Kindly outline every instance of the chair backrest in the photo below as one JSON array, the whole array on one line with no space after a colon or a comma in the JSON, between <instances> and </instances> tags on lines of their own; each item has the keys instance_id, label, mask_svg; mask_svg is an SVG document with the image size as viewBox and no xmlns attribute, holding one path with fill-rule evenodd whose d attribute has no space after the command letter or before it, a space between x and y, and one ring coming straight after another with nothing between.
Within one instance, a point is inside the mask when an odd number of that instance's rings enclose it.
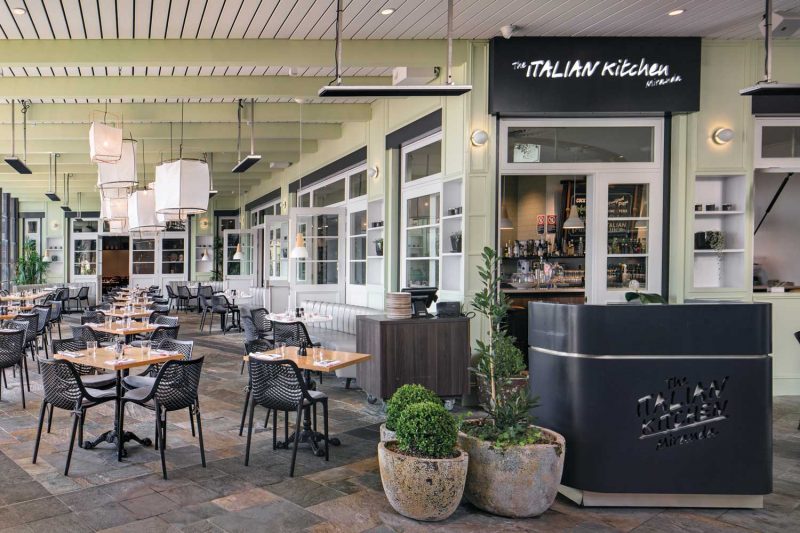
<instances>
[{"instance_id":1,"label":"chair backrest","mask_svg":"<svg viewBox=\"0 0 800 533\"><path fill-rule=\"evenodd\" d=\"M268 361L250 357L249 362L250 388L254 402L266 408L287 411L297 410L305 398L309 398L301 373L295 363L288 360Z\"/></svg>"},{"instance_id":2,"label":"chair backrest","mask_svg":"<svg viewBox=\"0 0 800 533\"><path fill-rule=\"evenodd\" d=\"M152 343L156 343L160 342L164 339L177 339L178 334L180 326L173 326L159 325L151 334L149 339Z\"/></svg>"},{"instance_id":3,"label":"chair backrest","mask_svg":"<svg viewBox=\"0 0 800 533\"><path fill-rule=\"evenodd\" d=\"M68 300L69 296L69 289L65 287L60 289L56 298L58 301L62 302L62 304Z\"/></svg>"},{"instance_id":4,"label":"chair backrest","mask_svg":"<svg viewBox=\"0 0 800 533\"><path fill-rule=\"evenodd\" d=\"M78 373L69 361L52 359L39 359L45 400L49 403L60 408L70 410L75 408L81 398L86 396Z\"/></svg>"},{"instance_id":5,"label":"chair backrest","mask_svg":"<svg viewBox=\"0 0 800 533\"><path fill-rule=\"evenodd\" d=\"M54 300L57 291L51 291L51 292L47 294L43 301L45 304L50 302Z\"/></svg>"},{"instance_id":6,"label":"chair backrest","mask_svg":"<svg viewBox=\"0 0 800 533\"><path fill-rule=\"evenodd\" d=\"M51 316L51 309L50 305L36 305L32 311L38 315L38 327L37 329L40 334L45 330L50 320Z\"/></svg>"},{"instance_id":7,"label":"chair backrest","mask_svg":"<svg viewBox=\"0 0 800 533\"><path fill-rule=\"evenodd\" d=\"M0 331L0 368L8 368L15 365L18 365L24 356L25 331L22 329L17 329L12 331Z\"/></svg>"},{"instance_id":8,"label":"chair backrest","mask_svg":"<svg viewBox=\"0 0 800 533\"><path fill-rule=\"evenodd\" d=\"M82 314L81 319L81 324L87 324L91 323L96 324L101 324L105 322L105 315L102 311L98 310L87 310Z\"/></svg>"},{"instance_id":9,"label":"chair backrest","mask_svg":"<svg viewBox=\"0 0 800 533\"><path fill-rule=\"evenodd\" d=\"M212 296L212 307L215 312L220 312L227 311L230 303L225 295L221 293L217 293Z\"/></svg>"},{"instance_id":10,"label":"chair backrest","mask_svg":"<svg viewBox=\"0 0 800 533\"><path fill-rule=\"evenodd\" d=\"M245 316L241 318L241 324L244 330L245 340L247 342L258 340L260 337L260 333L253 320L252 316Z\"/></svg>"},{"instance_id":11,"label":"chair backrest","mask_svg":"<svg viewBox=\"0 0 800 533\"><path fill-rule=\"evenodd\" d=\"M23 322L27 324L25 338L26 342L30 342L36 339L38 329L39 315L36 313L19 313L14 320L18 322Z\"/></svg>"},{"instance_id":12,"label":"chair backrest","mask_svg":"<svg viewBox=\"0 0 800 533\"><path fill-rule=\"evenodd\" d=\"M269 311L264 308L255 308L250 310L250 316L251 316L256 328L262 333L272 331L272 323L269 319Z\"/></svg>"},{"instance_id":13,"label":"chair backrest","mask_svg":"<svg viewBox=\"0 0 800 533\"><path fill-rule=\"evenodd\" d=\"M73 338L71 339L53 340L51 344L52 354L65 351L79 351L87 349L87 342L83 340ZM73 363L73 367L80 376L96 374L96 369L90 366Z\"/></svg>"},{"instance_id":14,"label":"chair backrest","mask_svg":"<svg viewBox=\"0 0 800 533\"><path fill-rule=\"evenodd\" d=\"M207 299L211 299L213 296L213 292L214 294L213 288L209 285L200 285L198 288L198 296L202 296L206 298Z\"/></svg>"},{"instance_id":15,"label":"chair backrest","mask_svg":"<svg viewBox=\"0 0 800 533\"><path fill-rule=\"evenodd\" d=\"M81 300L84 299L88 299L89 290L89 286L81 286L79 290L77 296L77 298Z\"/></svg>"},{"instance_id":16,"label":"chair backrest","mask_svg":"<svg viewBox=\"0 0 800 533\"><path fill-rule=\"evenodd\" d=\"M166 315L166 313L159 311L152 311L148 317L148 321L150 324L154 324L157 318L161 317Z\"/></svg>"},{"instance_id":17,"label":"chair backrest","mask_svg":"<svg viewBox=\"0 0 800 533\"><path fill-rule=\"evenodd\" d=\"M179 326L179 317L175 316L170 316L160 315L155 318L154 323L158 325L173 326Z\"/></svg>"},{"instance_id":18,"label":"chair backrest","mask_svg":"<svg viewBox=\"0 0 800 533\"><path fill-rule=\"evenodd\" d=\"M90 341L99 341L100 339L97 333L91 328L85 325L71 325L72 335L73 339L85 342Z\"/></svg>"},{"instance_id":19,"label":"chair backrest","mask_svg":"<svg viewBox=\"0 0 800 533\"><path fill-rule=\"evenodd\" d=\"M164 304L156 303L151 304L150 308L155 312L156 312L160 313L164 315L168 315L170 311L170 309L169 305L165 302Z\"/></svg>"},{"instance_id":20,"label":"chair backrest","mask_svg":"<svg viewBox=\"0 0 800 533\"><path fill-rule=\"evenodd\" d=\"M206 310L210 307L211 307L210 301L212 300L212 297L208 297L202 294L198 294L198 306L199 306L201 310Z\"/></svg>"},{"instance_id":21,"label":"chair backrest","mask_svg":"<svg viewBox=\"0 0 800 533\"><path fill-rule=\"evenodd\" d=\"M247 341L244 344L244 355L248 355L252 353L269 351L274 349L274 343L267 339L257 339L259 340Z\"/></svg>"},{"instance_id":22,"label":"chair backrest","mask_svg":"<svg viewBox=\"0 0 800 533\"><path fill-rule=\"evenodd\" d=\"M50 321L55 322L60 320L62 316L63 306L62 302L58 300L50 301L51 312Z\"/></svg>"},{"instance_id":23,"label":"chair backrest","mask_svg":"<svg viewBox=\"0 0 800 533\"><path fill-rule=\"evenodd\" d=\"M187 286L185 285L178 285L177 287L178 295L179 297L184 298L190 298L191 294Z\"/></svg>"},{"instance_id":24,"label":"chair backrest","mask_svg":"<svg viewBox=\"0 0 800 533\"><path fill-rule=\"evenodd\" d=\"M163 364L156 377L152 395L157 405L169 411L187 408L196 402L203 361L203 357L195 359L173 360Z\"/></svg>"},{"instance_id":25,"label":"chair backrest","mask_svg":"<svg viewBox=\"0 0 800 533\"><path fill-rule=\"evenodd\" d=\"M169 299L170 298L176 298L177 296L173 290L172 286L168 284L166 287Z\"/></svg>"},{"instance_id":26,"label":"chair backrest","mask_svg":"<svg viewBox=\"0 0 800 533\"><path fill-rule=\"evenodd\" d=\"M9 291L4 289L0 289L0 296L7 296L9 295Z\"/></svg>"},{"instance_id":27,"label":"chair backrest","mask_svg":"<svg viewBox=\"0 0 800 533\"><path fill-rule=\"evenodd\" d=\"M192 359L193 345L195 341L185 341L166 338L160 341L157 347L158 349L171 351L175 352L179 352L183 355L185 360Z\"/></svg>"},{"instance_id":28,"label":"chair backrest","mask_svg":"<svg viewBox=\"0 0 800 533\"><path fill-rule=\"evenodd\" d=\"M302 322L293 322L289 323L273 322L273 337L276 342L282 342L289 346L295 346L299 347L303 342L307 346L313 344L305 326Z\"/></svg>"}]
</instances>

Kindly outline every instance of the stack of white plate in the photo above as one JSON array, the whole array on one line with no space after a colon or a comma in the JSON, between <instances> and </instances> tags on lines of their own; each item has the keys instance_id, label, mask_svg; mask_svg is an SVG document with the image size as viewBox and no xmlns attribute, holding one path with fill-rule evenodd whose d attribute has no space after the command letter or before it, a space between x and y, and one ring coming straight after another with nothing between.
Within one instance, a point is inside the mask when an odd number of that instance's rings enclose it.
<instances>
[{"instance_id":1,"label":"stack of white plate","mask_svg":"<svg viewBox=\"0 0 800 533\"><path fill-rule=\"evenodd\" d=\"M404 318L411 318L412 314L411 295L410 293L400 292L390 292L386 294L385 310L388 318L393 318L397 319Z\"/></svg>"}]
</instances>

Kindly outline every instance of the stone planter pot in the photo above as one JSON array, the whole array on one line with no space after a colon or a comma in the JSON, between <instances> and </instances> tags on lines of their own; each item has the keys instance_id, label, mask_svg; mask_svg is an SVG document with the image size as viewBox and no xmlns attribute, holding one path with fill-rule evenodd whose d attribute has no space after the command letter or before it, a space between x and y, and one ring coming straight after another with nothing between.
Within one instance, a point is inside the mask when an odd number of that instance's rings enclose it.
<instances>
[{"instance_id":1,"label":"stone planter pot","mask_svg":"<svg viewBox=\"0 0 800 533\"><path fill-rule=\"evenodd\" d=\"M380 442L387 442L396 440L396 435L395 431L388 430L385 423L380 425Z\"/></svg>"},{"instance_id":2,"label":"stone planter pot","mask_svg":"<svg viewBox=\"0 0 800 533\"><path fill-rule=\"evenodd\" d=\"M544 433L550 436L554 443L507 447L505 450L493 449L488 441L484 441L459 432L459 446L470 455L468 476L465 491L466 498L475 506L490 513L511 518L532 517L540 515L550 507L555 499L562 475L565 455L565 441L562 435L544 428L538 428Z\"/></svg>"},{"instance_id":3,"label":"stone planter pot","mask_svg":"<svg viewBox=\"0 0 800 533\"><path fill-rule=\"evenodd\" d=\"M451 516L460 503L464 491L469 459L467 452L459 450L460 455L456 458L442 459L432 459L420 458L402 454L387 448L385 442L378 445L378 454L381 477L384 490L388 500L394 509L402 515L416 520L429 521L443 520Z\"/></svg>"}]
</instances>

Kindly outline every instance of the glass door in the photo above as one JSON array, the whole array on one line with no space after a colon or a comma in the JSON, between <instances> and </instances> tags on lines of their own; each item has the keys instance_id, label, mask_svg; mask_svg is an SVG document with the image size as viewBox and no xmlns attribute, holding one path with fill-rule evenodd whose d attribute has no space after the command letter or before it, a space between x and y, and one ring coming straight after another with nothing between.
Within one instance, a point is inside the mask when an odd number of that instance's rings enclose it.
<instances>
[{"instance_id":1,"label":"glass door","mask_svg":"<svg viewBox=\"0 0 800 533\"><path fill-rule=\"evenodd\" d=\"M625 301L625 293L631 291L661 293L662 194L659 173L602 173L595 176L591 194L598 201L589 200L596 208L597 223L590 228L595 246L590 303Z\"/></svg>"},{"instance_id":2,"label":"glass door","mask_svg":"<svg viewBox=\"0 0 800 533\"><path fill-rule=\"evenodd\" d=\"M294 235L295 239L289 238L289 309L295 309L302 300L345 302L346 264L346 210L342 208L327 208L296 208L290 213L289 224L290 236ZM306 257L292 257L298 243L297 234L302 236Z\"/></svg>"},{"instance_id":3,"label":"glass door","mask_svg":"<svg viewBox=\"0 0 800 533\"><path fill-rule=\"evenodd\" d=\"M185 237L175 237L166 235L162 238L161 253L161 274L165 276L170 275L183 275L185 272Z\"/></svg>"},{"instance_id":4,"label":"glass door","mask_svg":"<svg viewBox=\"0 0 800 533\"><path fill-rule=\"evenodd\" d=\"M283 312L288 308L289 284L289 254L291 250L290 246L295 241L289 239L289 216L265 215L263 219L264 232L265 236L264 241L265 246L263 251L265 268L264 276L267 289L266 305L270 311Z\"/></svg>"},{"instance_id":5,"label":"glass door","mask_svg":"<svg viewBox=\"0 0 800 533\"><path fill-rule=\"evenodd\" d=\"M401 219L403 223L401 234L401 248L404 252L401 264L401 274L400 283L401 287L440 287L440 264L441 248L440 244L441 220L441 184L430 184L422 187L407 190L403 196Z\"/></svg>"},{"instance_id":6,"label":"glass door","mask_svg":"<svg viewBox=\"0 0 800 533\"><path fill-rule=\"evenodd\" d=\"M157 285L156 264L156 245L157 241L155 235L147 236L141 235L138 237L130 239L131 252L130 255L131 266L130 285L133 287L145 287L153 285Z\"/></svg>"},{"instance_id":7,"label":"glass door","mask_svg":"<svg viewBox=\"0 0 800 533\"><path fill-rule=\"evenodd\" d=\"M230 229L223 231L223 280L227 289L244 289L254 287L255 283L253 254L254 250L254 230Z\"/></svg>"}]
</instances>

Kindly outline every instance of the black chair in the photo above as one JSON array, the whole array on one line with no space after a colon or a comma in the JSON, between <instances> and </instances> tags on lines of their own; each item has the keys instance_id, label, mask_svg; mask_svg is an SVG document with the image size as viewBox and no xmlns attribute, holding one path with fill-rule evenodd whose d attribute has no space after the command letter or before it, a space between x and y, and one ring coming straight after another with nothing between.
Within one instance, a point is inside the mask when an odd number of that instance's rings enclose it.
<instances>
[{"instance_id":1,"label":"black chair","mask_svg":"<svg viewBox=\"0 0 800 533\"><path fill-rule=\"evenodd\" d=\"M150 309L155 312L157 312L164 315L169 315L170 311L169 307L166 303L162 304L154 302L154 303L150 305Z\"/></svg>"},{"instance_id":2,"label":"black chair","mask_svg":"<svg viewBox=\"0 0 800 533\"><path fill-rule=\"evenodd\" d=\"M55 299L56 301L61 302L62 312L67 312L69 309L69 289L65 287L58 290L58 294Z\"/></svg>"},{"instance_id":3,"label":"black chair","mask_svg":"<svg viewBox=\"0 0 800 533\"><path fill-rule=\"evenodd\" d=\"M170 326L180 326L180 321L179 317L175 316L170 316L162 315L156 317L153 323L157 325Z\"/></svg>"},{"instance_id":4,"label":"black chair","mask_svg":"<svg viewBox=\"0 0 800 533\"><path fill-rule=\"evenodd\" d=\"M178 295L174 291L171 285L167 283L166 287L168 296L168 304L171 309L175 303L178 307L179 310L180 306L178 299Z\"/></svg>"},{"instance_id":5,"label":"black chair","mask_svg":"<svg viewBox=\"0 0 800 533\"><path fill-rule=\"evenodd\" d=\"M298 367L293 361L285 360L272 361L262 360L251 357L249 360L250 386L248 431L245 456L245 466L249 464L250 447L252 434L254 407L259 405L272 410L273 420L273 449L277 448L276 431L277 411L296 411L296 421L290 473L290 477L293 477L301 428L303 409L309 407L315 407L318 402L323 405L323 431L325 443L325 460L329 460L328 429L328 404L326 395L317 391L309 391ZM288 433L288 426L284 429Z\"/></svg>"},{"instance_id":6,"label":"black chair","mask_svg":"<svg viewBox=\"0 0 800 533\"><path fill-rule=\"evenodd\" d=\"M272 338L273 326L272 322L269 318L269 311L264 308L256 308L250 310L250 314L261 338Z\"/></svg>"},{"instance_id":7,"label":"black chair","mask_svg":"<svg viewBox=\"0 0 800 533\"><path fill-rule=\"evenodd\" d=\"M191 300L196 298L190 294L191 293L186 285L177 285L178 308L188 312L192 306L191 305Z\"/></svg>"},{"instance_id":8,"label":"black chair","mask_svg":"<svg viewBox=\"0 0 800 533\"><path fill-rule=\"evenodd\" d=\"M19 366L20 387L23 409L25 409L25 387L23 373L27 378L27 366L24 352L25 334L25 330L20 329L14 330L0 330L0 367L5 381L5 369L10 368L15 369ZM30 383L28 378L28 389L30 392Z\"/></svg>"},{"instance_id":9,"label":"black chair","mask_svg":"<svg viewBox=\"0 0 800 533\"><path fill-rule=\"evenodd\" d=\"M274 345L271 340L261 339L244 343L244 355L246 356L252 353L263 352L269 351L274 349ZM241 420L239 432L239 436L242 436L247 412L250 395L250 388L249 384L245 388L246 395ZM270 414L270 410L268 409L264 427L266 428L268 424ZM288 412L285 412L286 425L288 427ZM243 374L244 362L244 358L242 364L242 372Z\"/></svg>"},{"instance_id":10,"label":"black chair","mask_svg":"<svg viewBox=\"0 0 800 533\"><path fill-rule=\"evenodd\" d=\"M794 335L799 344L800 342L800 331L796 332L795 331ZM798 424L798 430L800 430L800 421Z\"/></svg>"},{"instance_id":11,"label":"black chair","mask_svg":"<svg viewBox=\"0 0 800 533\"><path fill-rule=\"evenodd\" d=\"M83 311L83 303L85 300L87 308L89 304L88 296L90 287L86 286L81 287L76 295L68 298L69 301L75 301L77 305L77 309Z\"/></svg>"},{"instance_id":12,"label":"black chair","mask_svg":"<svg viewBox=\"0 0 800 533\"><path fill-rule=\"evenodd\" d=\"M79 428L78 442L80 446L83 440L83 426L87 409L114 399L117 393L112 389L101 390L85 387L81 381L79 373L68 360L40 360L44 397L41 404L37 433L33 455L32 463L36 463L45 414L47 407L68 410L74 418L71 432L70 443L66 460L64 475L68 475L75 440L76 432Z\"/></svg>"},{"instance_id":13,"label":"black chair","mask_svg":"<svg viewBox=\"0 0 800 533\"><path fill-rule=\"evenodd\" d=\"M127 392L123 397L120 411L119 432L123 432L125 404L133 403L154 411L155 415L156 431L155 445L160 451L163 478L167 479L165 456L167 420L167 412L188 409L190 418L196 416L202 466L206 466L201 420L198 396L198 389L203 361L201 357L197 359L167 361L159 370L152 387L138 388ZM121 456L121 445L118 452Z\"/></svg>"},{"instance_id":14,"label":"black chair","mask_svg":"<svg viewBox=\"0 0 800 533\"><path fill-rule=\"evenodd\" d=\"M239 324L240 312L238 306L232 305L224 294L219 293L212 296L212 313L209 325L209 332L211 332L213 325L213 319L214 315L220 315L221 328L224 335L226 331L227 318L229 314L233 324Z\"/></svg>"},{"instance_id":15,"label":"black chair","mask_svg":"<svg viewBox=\"0 0 800 533\"><path fill-rule=\"evenodd\" d=\"M51 336L52 339L52 328L54 324L58 326L59 339L63 338L61 330L63 311L63 306L62 302L57 300L53 300L50 304L51 310L50 322Z\"/></svg>"},{"instance_id":16,"label":"black chair","mask_svg":"<svg viewBox=\"0 0 800 533\"><path fill-rule=\"evenodd\" d=\"M129 343L132 346L141 346L142 340L148 340L151 342L151 346L155 346L164 339L177 339L180 327L179 325L172 326L166 325L157 325L155 329L144 339L135 340Z\"/></svg>"},{"instance_id":17,"label":"black chair","mask_svg":"<svg viewBox=\"0 0 800 533\"><path fill-rule=\"evenodd\" d=\"M287 323L277 322L273 322L273 338L274 342L282 342L289 346L299 347L304 344L307 347L318 346L319 344L312 341L304 323L300 322L293 322Z\"/></svg>"},{"instance_id":18,"label":"black chair","mask_svg":"<svg viewBox=\"0 0 800 533\"><path fill-rule=\"evenodd\" d=\"M98 342L98 346L102 342L110 342L114 337L104 333L97 332L90 327L85 325L71 325L72 339L85 342L94 341Z\"/></svg>"},{"instance_id":19,"label":"black chair","mask_svg":"<svg viewBox=\"0 0 800 533\"><path fill-rule=\"evenodd\" d=\"M213 308L211 303L213 296L206 297L204 294L198 294L198 310L202 313L200 321L199 331L202 332L205 322L207 314L213 312ZM208 329L211 331L211 328Z\"/></svg>"},{"instance_id":20,"label":"black chair","mask_svg":"<svg viewBox=\"0 0 800 533\"><path fill-rule=\"evenodd\" d=\"M123 385L126 389L131 390L143 387L152 387L155 381L155 378L161 365L156 364L148 366L146 370L141 374L133 376L126 376L123 380ZM192 359L193 345L195 341L183 341L167 338L160 341L157 345L151 348L182 353L184 361ZM192 427L193 436L194 434L194 428Z\"/></svg>"},{"instance_id":21,"label":"black chair","mask_svg":"<svg viewBox=\"0 0 800 533\"><path fill-rule=\"evenodd\" d=\"M36 305L32 311L38 315L37 336L37 344L41 339L41 343L44 348L46 357L49 357L48 338L49 327L51 315L51 307L48 305Z\"/></svg>"},{"instance_id":22,"label":"black chair","mask_svg":"<svg viewBox=\"0 0 800 533\"><path fill-rule=\"evenodd\" d=\"M113 373L97 373L97 369L93 367L73 362L73 366L79 375L84 386L90 388L103 389L116 385L116 375ZM75 352L87 349L87 341L75 338L70 339L52 340L52 353L55 354L59 352L70 351ZM49 422L48 424L48 434L49 432Z\"/></svg>"},{"instance_id":23,"label":"black chair","mask_svg":"<svg viewBox=\"0 0 800 533\"><path fill-rule=\"evenodd\" d=\"M38 332L39 315L36 313L20 313L15 317L14 322L26 323L25 348L29 350L32 360L37 352L36 343Z\"/></svg>"},{"instance_id":24,"label":"black chair","mask_svg":"<svg viewBox=\"0 0 800 533\"><path fill-rule=\"evenodd\" d=\"M101 310L85 310L81 316L81 324L102 324L105 322L106 314Z\"/></svg>"}]
</instances>

